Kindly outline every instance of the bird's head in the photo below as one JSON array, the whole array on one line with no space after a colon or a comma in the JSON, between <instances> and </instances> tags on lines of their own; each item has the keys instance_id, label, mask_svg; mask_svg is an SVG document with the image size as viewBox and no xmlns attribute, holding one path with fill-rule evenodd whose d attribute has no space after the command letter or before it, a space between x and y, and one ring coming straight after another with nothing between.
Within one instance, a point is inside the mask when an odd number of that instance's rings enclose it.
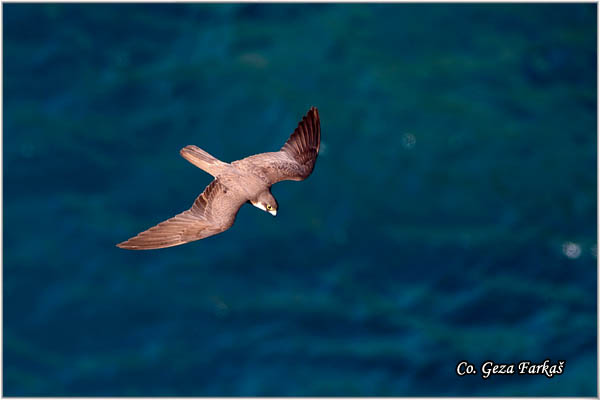
<instances>
[{"instance_id":1,"label":"bird's head","mask_svg":"<svg viewBox=\"0 0 600 400\"><path fill-rule=\"evenodd\" d=\"M258 195L256 199L250 201L252 205L262 210L270 213L271 215L276 216L278 208L277 202L270 192L269 190L265 190Z\"/></svg>"}]
</instances>

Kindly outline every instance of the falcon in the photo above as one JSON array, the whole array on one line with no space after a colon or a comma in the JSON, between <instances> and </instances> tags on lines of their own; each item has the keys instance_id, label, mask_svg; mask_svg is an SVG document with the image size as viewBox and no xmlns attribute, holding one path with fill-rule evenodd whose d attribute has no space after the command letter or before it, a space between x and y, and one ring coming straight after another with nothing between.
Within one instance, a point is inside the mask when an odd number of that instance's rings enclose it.
<instances>
[{"instance_id":1,"label":"falcon","mask_svg":"<svg viewBox=\"0 0 600 400\"><path fill-rule=\"evenodd\" d=\"M214 179L196 199L191 208L117 245L122 249L142 250L172 247L212 236L225 231L232 226L239 210L245 203L249 203L262 210L276 217L278 205L270 190L272 185L283 180L302 181L312 173L319 152L321 135L319 114L317 108L312 107L302 119L283 147L279 151L262 153L229 163L220 160L194 145L189 145L180 150L181 156L197 167L212 175Z\"/></svg>"}]
</instances>

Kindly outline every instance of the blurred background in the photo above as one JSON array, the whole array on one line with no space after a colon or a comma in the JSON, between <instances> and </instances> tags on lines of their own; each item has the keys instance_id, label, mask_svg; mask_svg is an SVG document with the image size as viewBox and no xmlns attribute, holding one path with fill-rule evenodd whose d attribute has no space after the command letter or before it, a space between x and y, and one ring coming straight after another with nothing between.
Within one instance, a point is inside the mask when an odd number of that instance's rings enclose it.
<instances>
[{"instance_id":1,"label":"blurred background","mask_svg":"<svg viewBox=\"0 0 600 400\"><path fill-rule=\"evenodd\" d=\"M285 396L596 395L596 103L596 4L420 4L267 4L5 4L4 9L3 201L4 396ZM323 147L313 175L305 182L282 182L272 189L281 207L276 219L250 206L243 207L231 231L180 247L147 252L124 251L114 245L188 208L212 178L180 157L179 148L192 143L226 161L280 148L312 105L321 110ZM567 360L563 376L457 377L455 370L458 361L511 363Z\"/></svg>"}]
</instances>

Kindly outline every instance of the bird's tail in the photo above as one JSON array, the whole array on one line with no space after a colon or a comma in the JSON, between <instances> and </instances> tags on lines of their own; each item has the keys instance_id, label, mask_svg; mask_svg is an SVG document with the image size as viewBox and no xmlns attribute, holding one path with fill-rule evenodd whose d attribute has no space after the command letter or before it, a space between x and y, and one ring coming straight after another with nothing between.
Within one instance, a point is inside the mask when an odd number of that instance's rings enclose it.
<instances>
[{"instance_id":1,"label":"bird's tail","mask_svg":"<svg viewBox=\"0 0 600 400\"><path fill-rule=\"evenodd\" d=\"M194 165L203 170L216 177L228 164L219 160L205 151L193 145L189 145L181 149L180 153L182 156L184 158Z\"/></svg>"}]
</instances>

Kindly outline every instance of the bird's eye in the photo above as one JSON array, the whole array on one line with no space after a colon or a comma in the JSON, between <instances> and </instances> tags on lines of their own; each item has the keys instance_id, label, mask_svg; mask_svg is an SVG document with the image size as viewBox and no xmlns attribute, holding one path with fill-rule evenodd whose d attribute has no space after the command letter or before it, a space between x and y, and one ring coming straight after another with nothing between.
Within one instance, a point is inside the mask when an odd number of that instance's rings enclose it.
<instances>
[{"instance_id":1,"label":"bird's eye","mask_svg":"<svg viewBox=\"0 0 600 400\"><path fill-rule=\"evenodd\" d=\"M267 205L266 207L268 211L274 210L273 209L273 207L271 205Z\"/></svg>"}]
</instances>

